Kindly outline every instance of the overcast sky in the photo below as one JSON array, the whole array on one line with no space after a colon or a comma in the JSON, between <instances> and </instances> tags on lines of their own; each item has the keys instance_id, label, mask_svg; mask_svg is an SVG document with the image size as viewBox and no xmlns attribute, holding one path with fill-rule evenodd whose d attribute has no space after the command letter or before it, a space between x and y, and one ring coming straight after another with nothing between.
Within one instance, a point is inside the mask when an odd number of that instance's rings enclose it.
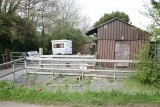
<instances>
[{"instance_id":1,"label":"overcast sky","mask_svg":"<svg viewBox=\"0 0 160 107\"><path fill-rule=\"evenodd\" d=\"M142 29L144 29L147 27L144 27L152 21L150 19L144 16L139 12L141 11L145 11L144 6L142 6L146 3L150 4L150 0L78 0L79 3L81 8L82 8L82 13L85 15L89 16L91 20L91 25L97 21L100 17L104 15L104 13L111 13L113 11L117 11L124 12L129 15L131 21L133 25L134 25Z\"/></svg>"}]
</instances>

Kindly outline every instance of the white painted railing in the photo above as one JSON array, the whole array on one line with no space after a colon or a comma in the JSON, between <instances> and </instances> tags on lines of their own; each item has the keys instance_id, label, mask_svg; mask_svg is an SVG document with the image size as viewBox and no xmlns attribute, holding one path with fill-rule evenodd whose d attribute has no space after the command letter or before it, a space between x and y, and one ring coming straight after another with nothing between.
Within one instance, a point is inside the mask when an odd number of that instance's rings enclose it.
<instances>
[{"instance_id":1,"label":"white painted railing","mask_svg":"<svg viewBox=\"0 0 160 107\"><path fill-rule=\"evenodd\" d=\"M40 55L41 58L83 58L92 59L96 57L93 55Z\"/></svg>"},{"instance_id":2,"label":"white painted railing","mask_svg":"<svg viewBox=\"0 0 160 107\"><path fill-rule=\"evenodd\" d=\"M68 57L64 59L62 58L56 58L52 56L48 55L49 56L44 55L40 57L42 58L26 58L25 65L26 70L28 69L45 70L49 70L53 72L43 72L37 71L39 72L31 71L25 71L28 73L48 74L52 74L52 75L60 73L60 74L69 75L81 75L83 79L84 76L89 76L106 77L113 77L115 79L119 77L115 75L118 73L132 73L132 71L126 70L117 70L115 66L113 69L104 69L106 70L94 69L96 63L96 62L103 63L137 63L140 61L134 60L116 60L98 59L88 59L82 58L84 59L78 58L75 59L73 56L65 56ZM28 66L27 64L27 60L38 61L40 61L39 65L35 66ZM106 72L115 74L113 76L103 75L97 75L91 72ZM75 68L71 68L63 67L61 66L76 66ZM57 71L70 71L73 73L69 73L66 72L62 73ZM86 69L86 66L90 66L92 69ZM82 66L80 69L79 66ZM71 63L68 63L69 61ZM71 59L66 59L69 58ZM65 63L66 61L67 63ZM90 71L90 74L89 73Z\"/></svg>"},{"instance_id":3,"label":"white painted railing","mask_svg":"<svg viewBox=\"0 0 160 107\"><path fill-rule=\"evenodd\" d=\"M24 61L26 59L24 58L19 58L21 59L16 59L16 60L4 63L0 64L0 67L3 66L12 64L13 70L12 71L14 79L15 82L15 64L20 61Z\"/></svg>"},{"instance_id":4,"label":"white painted railing","mask_svg":"<svg viewBox=\"0 0 160 107\"><path fill-rule=\"evenodd\" d=\"M10 52L10 55L11 61L16 61L14 60L25 58L26 56L26 52ZM24 67L24 61L20 61L22 60L18 61L15 65L17 67Z\"/></svg>"}]
</instances>

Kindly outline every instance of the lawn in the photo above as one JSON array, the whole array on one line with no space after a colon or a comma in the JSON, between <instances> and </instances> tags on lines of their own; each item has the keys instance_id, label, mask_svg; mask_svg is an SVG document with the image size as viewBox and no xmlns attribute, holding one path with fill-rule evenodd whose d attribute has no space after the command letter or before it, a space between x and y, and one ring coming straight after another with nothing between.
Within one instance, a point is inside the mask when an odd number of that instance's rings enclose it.
<instances>
[{"instance_id":1,"label":"lawn","mask_svg":"<svg viewBox=\"0 0 160 107\"><path fill-rule=\"evenodd\" d=\"M105 91L96 91L86 90L83 92L62 92L64 91L58 89L54 92L46 91L40 90L42 89L34 88L30 89L25 87L20 86L20 85L9 82L0 81L0 100L3 101L14 101L38 104L47 105L52 105L50 104L58 105L62 105L81 106L98 106L115 105L119 105L138 104L155 104L159 105L160 103L160 94L159 90L153 87L151 87L151 88L144 85L139 86L141 85L134 86L138 83L135 79L135 81L131 80L133 83L134 81L134 85L129 85L131 84L129 82L130 80L125 80L124 83L124 88L127 87L129 88L125 90L124 89L117 91L119 90ZM134 89L138 90L140 91L128 91L134 88L135 87L133 86L138 87ZM153 93L150 91L153 90ZM144 87L146 88L141 88Z\"/></svg>"}]
</instances>

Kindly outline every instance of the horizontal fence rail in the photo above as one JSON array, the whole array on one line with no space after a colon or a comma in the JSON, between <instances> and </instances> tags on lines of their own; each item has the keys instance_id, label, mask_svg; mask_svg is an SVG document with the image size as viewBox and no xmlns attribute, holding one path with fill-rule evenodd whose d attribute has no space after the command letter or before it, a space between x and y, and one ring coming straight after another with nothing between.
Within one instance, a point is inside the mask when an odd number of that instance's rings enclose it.
<instances>
[{"instance_id":1,"label":"horizontal fence rail","mask_svg":"<svg viewBox=\"0 0 160 107\"><path fill-rule=\"evenodd\" d=\"M16 59L16 60L4 63L0 64L0 67L3 66L7 65L12 64L12 66L13 68L11 73L13 73L14 83L15 81L15 72L16 72L15 68L15 64L19 62L19 61L23 61L24 63L25 58L19 58L21 59ZM10 73L6 74L5 75L6 76L10 74ZM4 77L4 75L1 76L0 77Z\"/></svg>"},{"instance_id":2,"label":"horizontal fence rail","mask_svg":"<svg viewBox=\"0 0 160 107\"><path fill-rule=\"evenodd\" d=\"M16 61L14 60L25 58L26 56L26 52L10 52L10 55L11 61ZM24 61L19 61L14 65L17 67L24 67Z\"/></svg>"},{"instance_id":3,"label":"horizontal fence rail","mask_svg":"<svg viewBox=\"0 0 160 107\"><path fill-rule=\"evenodd\" d=\"M122 78L122 76L118 76L117 74L132 73L134 72L130 70L120 70L115 67L112 69L99 69L95 68L97 62L98 63L134 63L139 63L139 61L137 60L117 60L99 59L89 59L94 57L87 57L82 59L77 56L78 58L73 57L72 55L71 59L70 57L68 54L67 58L58 58L58 56L54 57L52 57L56 55L42 55L42 56L38 58L29 58L31 57L26 58L25 65L26 70L29 69L34 69L39 71L34 71L30 70L25 72L29 73L46 74L52 74L52 75L56 74L73 75L78 75L82 76L82 79L84 76L88 76L105 77L110 77L115 79L118 78ZM40 62L35 66L31 65L27 65L27 61L35 61ZM108 73L111 75L99 74L101 72ZM41 57L43 56L45 56L46 57ZM70 59L66 59L69 58L70 58ZM125 77L124 75L123 77ZM62 72L63 71L65 72ZM95 73L96 72L98 73Z\"/></svg>"},{"instance_id":4,"label":"horizontal fence rail","mask_svg":"<svg viewBox=\"0 0 160 107\"><path fill-rule=\"evenodd\" d=\"M99 59L68 59L70 60L66 59L54 58L26 58L27 60L40 61L66 61L79 62L112 62L119 63L117 62L125 63L123 62L130 63L139 63L139 61L137 60L113 60Z\"/></svg>"},{"instance_id":5,"label":"horizontal fence rail","mask_svg":"<svg viewBox=\"0 0 160 107\"><path fill-rule=\"evenodd\" d=\"M20 58L22 59L17 59L13 61L8 62L0 64L0 66L2 66L15 63L21 61L25 60L25 58Z\"/></svg>"},{"instance_id":6,"label":"horizontal fence rail","mask_svg":"<svg viewBox=\"0 0 160 107\"><path fill-rule=\"evenodd\" d=\"M44 58L95 58L95 56L93 55L42 55L39 57Z\"/></svg>"}]
</instances>

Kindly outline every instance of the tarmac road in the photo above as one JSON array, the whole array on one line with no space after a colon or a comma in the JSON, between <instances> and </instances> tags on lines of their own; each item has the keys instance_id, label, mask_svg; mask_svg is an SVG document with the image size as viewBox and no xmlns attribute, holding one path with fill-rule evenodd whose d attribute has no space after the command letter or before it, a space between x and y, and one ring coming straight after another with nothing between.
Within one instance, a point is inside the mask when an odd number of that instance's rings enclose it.
<instances>
[{"instance_id":1,"label":"tarmac road","mask_svg":"<svg viewBox=\"0 0 160 107\"><path fill-rule=\"evenodd\" d=\"M59 105L53 106L55 105L51 106L39 105L32 104L20 103L11 102L7 101L0 101L0 107L73 107L71 106L65 105L61 105L57 106ZM119 106L121 105L113 105L109 104L111 105L107 105L104 107L159 107L159 105L157 104L137 104L125 105Z\"/></svg>"},{"instance_id":2,"label":"tarmac road","mask_svg":"<svg viewBox=\"0 0 160 107\"><path fill-rule=\"evenodd\" d=\"M71 107L69 106L52 106L38 105L33 104L19 103L6 101L0 101L0 107Z\"/></svg>"}]
</instances>

